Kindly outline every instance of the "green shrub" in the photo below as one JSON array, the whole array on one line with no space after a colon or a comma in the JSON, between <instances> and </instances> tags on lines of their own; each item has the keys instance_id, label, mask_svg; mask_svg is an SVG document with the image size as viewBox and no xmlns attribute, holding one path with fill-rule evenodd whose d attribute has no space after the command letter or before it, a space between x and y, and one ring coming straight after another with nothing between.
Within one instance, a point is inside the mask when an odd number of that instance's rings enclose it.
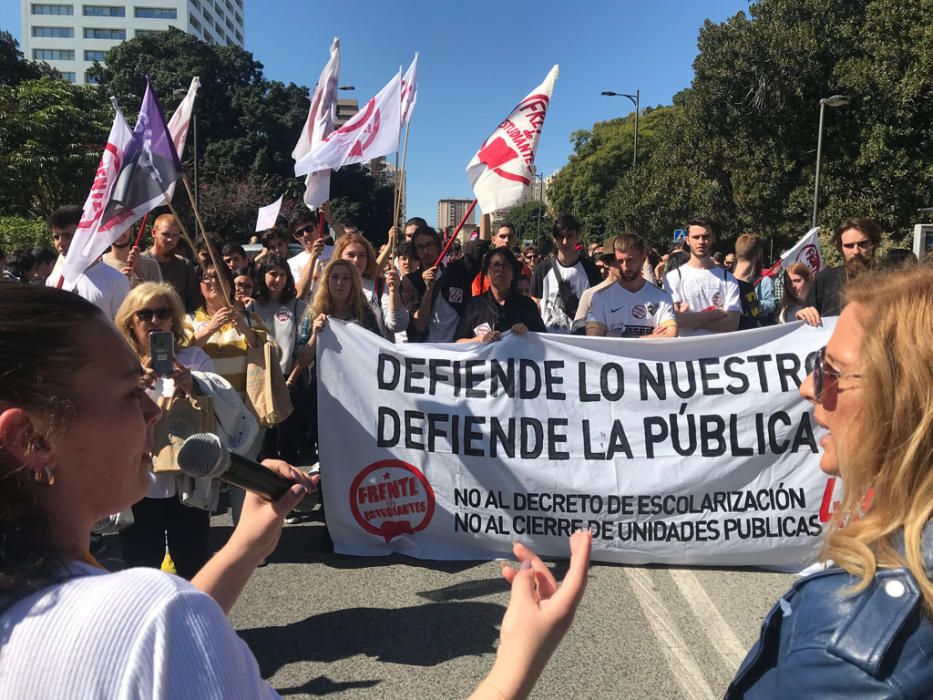
<instances>
[{"instance_id":1,"label":"green shrub","mask_svg":"<svg viewBox=\"0 0 933 700\"><path fill-rule=\"evenodd\" d=\"M30 250L38 245L52 247L52 239L43 220L7 216L0 216L0 247L8 253L17 249L25 249Z\"/></svg>"}]
</instances>

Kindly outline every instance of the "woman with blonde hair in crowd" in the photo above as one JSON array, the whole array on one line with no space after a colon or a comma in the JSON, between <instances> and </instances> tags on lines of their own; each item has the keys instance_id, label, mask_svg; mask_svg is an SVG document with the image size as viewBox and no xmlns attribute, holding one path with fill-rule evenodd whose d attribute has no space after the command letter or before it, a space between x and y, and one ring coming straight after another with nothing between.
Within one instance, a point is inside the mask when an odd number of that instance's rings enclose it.
<instances>
[{"instance_id":1,"label":"woman with blonde hair in crowd","mask_svg":"<svg viewBox=\"0 0 933 700\"><path fill-rule=\"evenodd\" d=\"M210 523L208 510L183 506L178 497L175 472L167 471L155 474L145 497L132 506L134 523L120 532L124 561L129 566L159 567L164 559L166 540L178 574L190 580L211 556L209 541ZM186 328L183 302L173 287L166 283L145 282L131 289L116 313L114 323L147 370L152 370L150 334L154 332L171 332L174 342L173 354L175 369L171 376L156 378L160 395L172 396L177 392L190 396L196 392L191 370L213 372L213 364L201 348L190 345Z\"/></svg>"},{"instance_id":2,"label":"woman with blonde hair in crowd","mask_svg":"<svg viewBox=\"0 0 933 700\"><path fill-rule=\"evenodd\" d=\"M360 276L362 292L375 316L381 335L390 340L394 340L397 333L406 331L409 321L409 313L402 302L400 294L400 276L391 263L383 270L371 244L363 235L357 232L349 232L339 238L335 245L333 257L346 259L352 262ZM388 261L390 250L386 249L384 258Z\"/></svg>"},{"instance_id":3,"label":"woman with blonde hair in crowd","mask_svg":"<svg viewBox=\"0 0 933 700\"><path fill-rule=\"evenodd\" d=\"M800 262L795 262L788 267L784 274L783 294L780 305L779 322L783 324L794 321L797 311L805 307L809 290L813 280L813 274L808 266Z\"/></svg>"},{"instance_id":4,"label":"woman with blonde hair in crowd","mask_svg":"<svg viewBox=\"0 0 933 700\"><path fill-rule=\"evenodd\" d=\"M829 431L820 439L822 471L841 477L845 493L829 524L822 556L827 568L796 583L765 619L760 637L727 691L727 698L826 697L933 698L933 374L933 266L920 266L886 273L867 273L850 282L844 291L847 300L830 339L817 356L813 372L802 385L801 394L814 404L814 421Z\"/></svg>"}]
</instances>

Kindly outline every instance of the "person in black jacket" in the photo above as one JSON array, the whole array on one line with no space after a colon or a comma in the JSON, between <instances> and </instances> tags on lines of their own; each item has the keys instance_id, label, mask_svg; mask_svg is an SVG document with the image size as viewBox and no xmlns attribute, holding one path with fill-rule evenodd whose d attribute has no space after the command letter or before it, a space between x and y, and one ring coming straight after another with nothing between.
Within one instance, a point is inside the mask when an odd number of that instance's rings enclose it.
<instances>
[{"instance_id":1,"label":"person in black jacket","mask_svg":"<svg viewBox=\"0 0 933 700\"><path fill-rule=\"evenodd\" d=\"M530 331L547 332L536 304L531 298L517 293L515 284L521 270L521 264L506 246L489 250L482 260L482 274L490 283L489 291L471 299L462 316L455 335L456 342L495 342L502 332L509 331L520 334Z\"/></svg>"},{"instance_id":2,"label":"person in black jacket","mask_svg":"<svg viewBox=\"0 0 933 700\"><path fill-rule=\"evenodd\" d=\"M434 229L426 227L414 232L411 244L421 264L420 270L409 274L403 279L401 291L402 300L411 316L407 333L409 342L448 342L452 341L463 312L471 297L471 283L481 268L482 258L489 245L489 241L471 241L463 247L463 257L444 265L436 265L441 249L440 237Z\"/></svg>"}]
</instances>

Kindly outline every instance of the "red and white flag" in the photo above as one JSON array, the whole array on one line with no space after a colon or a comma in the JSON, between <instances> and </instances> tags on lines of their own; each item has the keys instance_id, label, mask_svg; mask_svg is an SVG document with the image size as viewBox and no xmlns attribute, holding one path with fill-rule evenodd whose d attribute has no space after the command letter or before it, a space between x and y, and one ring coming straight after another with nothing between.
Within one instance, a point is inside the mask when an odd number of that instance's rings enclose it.
<instances>
[{"instance_id":1,"label":"red and white flag","mask_svg":"<svg viewBox=\"0 0 933 700\"><path fill-rule=\"evenodd\" d=\"M409 122L417 99L417 67L419 54L416 52L412 62L402 78L401 93L401 117L404 122Z\"/></svg>"},{"instance_id":2,"label":"red and white flag","mask_svg":"<svg viewBox=\"0 0 933 700\"><path fill-rule=\"evenodd\" d=\"M399 136L401 129L401 72L399 71L376 96L371 99L345 125L326 136L321 143L313 147L306 155L296 162L295 169L296 176L324 169L337 169L343 166L367 161L395 152L398 148Z\"/></svg>"},{"instance_id":3,"label":"red and white flag","mask_svg":"<svg viewBox=\"0 0 933 700\"><path fill-rule=\"evenodd\" d=\"M299 161L318 145L333 131L336 121L336 103L340 64L340 48L339 39L335 37L330 48L330 57L321 73L312 97L308 115L298 141L292 153L293 160ZM330 168L308 173L305 181L306 187L303 199L308 208L316 208L329 199L330 185Z\"/></svg>"},{"instance_id":4,"label":"red and white flag","mask_svg":"<svg viewBox=\"0 0 933 700\"><path fill-rule=\"evenodd\" d=\"M781 255L781 265L785 270L794 263L800 262L808 266L814 275L824 269L824 262L818 235L820 228L816 227L809 231L790 249Z\"/></svg>"},{"instance_id":5,"label":"red and white flag","mask_svg":"<svg viewBox=\"0 0 933 700\"><path fill-rule=\"evenodd\" d=\"M515 206L521 202L526 189L531 183L535 171L534 158L550 100L554 84L560 69L555 65L542 83L521 101L486 140L467 166L467 174L481 209L485 214Z\"/></svg>"},{"instance_id":6,"label":"red and white flag","mask_svg":"<svg viewBox=\"0 0 933 700\"><path fill-rule=\"evenodd\" d=\"M180 161L181 159L193 113L195 101L200 84L199 76L193 77L186 95L176 109L168 123L167 126ZM172 183L167 192L167 200L171 201L174 193L175 183Z\"/></svg>"},{"instance_id":7,"label":"red and white flag","mask_svg":"<svg viewBox=\"0 0 933 700\"><path fill-rule=\"evenodd\" d=\"M107 143L104 149L88 196L84 204L82 216L76 230L61 272L65 283L72 284L129 226L118 229L100 230L101 217L123 164L123 157L127 147L132 139L133 133L114 99L113 104L116 112Z\"/></svg>"}]
</instances>

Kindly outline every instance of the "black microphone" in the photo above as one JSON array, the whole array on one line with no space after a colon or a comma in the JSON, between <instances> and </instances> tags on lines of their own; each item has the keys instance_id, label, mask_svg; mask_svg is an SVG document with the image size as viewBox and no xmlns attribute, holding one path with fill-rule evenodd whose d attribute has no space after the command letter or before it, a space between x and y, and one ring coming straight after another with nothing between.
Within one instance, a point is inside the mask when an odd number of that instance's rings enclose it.
<instances>
[{"instance_id":1,"label":"black microphone","mask_svg":"<svg viewBox=\"0 0 933 700\"><path fill-rule=\"evenodd\" d=\"M182 445L177 454L178 465L185 474L194 478L218 478L226 482L258 494L270 500L279 500L296 482L291 480L269 469L258 463L231 452L222 445L218 436L208 433L190 435Z\"/></svg>"}]
</instances>

